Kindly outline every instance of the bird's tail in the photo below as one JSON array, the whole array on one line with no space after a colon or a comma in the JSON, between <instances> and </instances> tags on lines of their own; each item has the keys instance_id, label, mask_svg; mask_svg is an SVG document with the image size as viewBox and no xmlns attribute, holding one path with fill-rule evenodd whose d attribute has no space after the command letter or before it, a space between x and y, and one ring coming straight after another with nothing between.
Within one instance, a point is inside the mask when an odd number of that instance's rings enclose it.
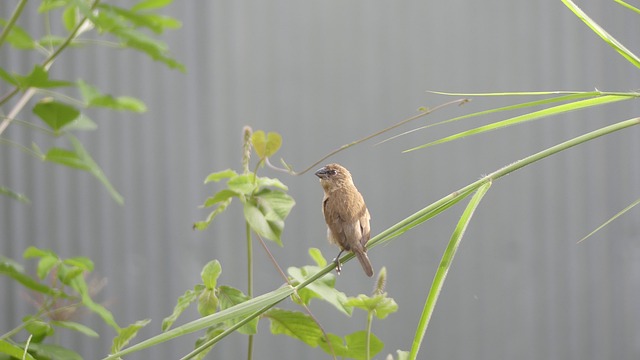
<instances>
[{"instance_id":1,"label":"bird's tail","mask_svg":"<svg viewBox=\"0 0 640 360\"><path fill-rule=\"evenodd\" d=\"M367 255L365 250L360 250L362 251L354 251L364 271L368 277L372 277L374 273L371 262L370 261Z\"/></svg>"}]
</instances>

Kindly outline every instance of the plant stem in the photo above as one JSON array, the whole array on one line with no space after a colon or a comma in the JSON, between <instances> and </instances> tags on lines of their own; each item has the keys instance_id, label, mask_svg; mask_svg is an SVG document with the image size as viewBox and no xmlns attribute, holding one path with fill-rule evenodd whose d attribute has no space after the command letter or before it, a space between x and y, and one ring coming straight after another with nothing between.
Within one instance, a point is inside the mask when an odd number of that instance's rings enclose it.
<instances>
[{"instance_id":1,"label":"plant stem","mask_svg":"<svg viewBox=\"0 0 640 360\"><path fill-rule=\"evenodd\" d=\"M248 288L247 293L249 298L253 298L253 258L252 243L251 230L250 226L248 222L246 222L246 230L247 252L247 276ZM253 342L253 335L249 335L248 342L247 359L250 360L252 359Z\"/></svg>"},{"instance_id":2,"label":"plant stem","mask_svg":"<svg viewBox=\"0 0 640 360\"><path fill-rule=\"evenodd\" d=\"M0 47L1 47L14 25L17 20L20 16L28 0L21 0L16 7L8 22L6 24L3 30L0 34Z\"/></svg>"},{"instance_id":3,"label":"plant stem","mask_svg":"<svg viewBox=\"0 0 640 360\"><path fill-rule=\"evenodd\" d=\"M371 334L373 315L373 311L369 310L371 311L368 311L367 320L367 324L366 345L366 359L369 360L371 359L370 351L371 339Z\"/></svg>"}]
</instances>

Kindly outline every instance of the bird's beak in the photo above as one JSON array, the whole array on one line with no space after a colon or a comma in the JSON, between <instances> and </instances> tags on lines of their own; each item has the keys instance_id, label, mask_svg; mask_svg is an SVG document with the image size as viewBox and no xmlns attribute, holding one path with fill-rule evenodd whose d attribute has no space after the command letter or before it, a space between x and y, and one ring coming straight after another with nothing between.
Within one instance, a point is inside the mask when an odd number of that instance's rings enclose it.
<instances>
[{"instance_id":1,"label":"bird's beak","mask_svg":"<svg viewBox=\"0 0 640 360\"><path fill-rule=\"evenodd\" d=\"M327 176L327 169L324 167L321 168L315 172L315 175L321 179L325 179Z\"/></svg>"}]
</instances>

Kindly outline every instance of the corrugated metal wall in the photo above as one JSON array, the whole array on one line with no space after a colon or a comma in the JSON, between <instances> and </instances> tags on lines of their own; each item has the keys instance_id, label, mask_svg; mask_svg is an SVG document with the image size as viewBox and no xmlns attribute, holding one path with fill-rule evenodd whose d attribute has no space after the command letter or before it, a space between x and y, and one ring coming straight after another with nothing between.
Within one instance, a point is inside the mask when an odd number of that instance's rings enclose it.
<instances>
[{"instance_id":1,"label":"corrugated metal wall","mask_svg":"<svg viewBox=\"0 0 640 360\"><path fill-rule=\"evenodd\" d=\"M119 207L92 176L40 162L6 145L0 149L0 184L27 194L34 202L28 206L4 198L0 200L1 255L18 258L29 244L54 249L63 256L89 256L96 262L96 274L109 280L101 295L122 326L143 318L154 319L139 339L160 333L161 319L171 312L177 298L198 281L201 268L209 259L219 259L224 269L220 282L245 289L245 248L241 210L234 205L204 233L191 231L191 224L207 215L197 208L213 189L201 183L208 173L230 167L240 170L242 126L281 132L285 140L280 155L300 169L331 150L413 114L419 106L434 106L449 99L424 92L428 90L472 92L530 90L626 90L638 88L640 72L609 48L557 0L531 1L411 1L374 3L366 1L220 1L176 2L168 12L183 21L184 27L163 37L189 72L172 72L136 53L92 47L68 51L53 67L55 77L83 78L110 93L141 97L150 110L142 115L95 111L99 130L80 137L126 200ZM420 356L426 359L636 359L640 357L640 249L636 209L585 243L576 246L576 241L639 196L638 129L633 128L571 150L524 169L495 183L466 234L439 302ZM349 167L371 211L374 234L424 206L487 173L541 149L615 121L639 116L638 102L626 102L512 128L409 154L400 151L489 118L420 132L380 146L360 145L331 159ZM386 266L389 272L388 293L400 304L399 312L374 323L374 332L386 343L384 354L409 347L430 281L462 208L457 207L370 254L376 268ZM314 176L290 177L264 170L264 174L283 179L297 203L285 226L284 247L271 249L283 267L308 264L307 248L318 247L331 259L336 251L325 242L325 228L320 211L321 190ZM578 4L628 47L638 51L639 17L610 1L582 1ZM256 340L256 359L325 359L326 355L282 336L272 338L264 321ZM0 278L0 333L16 325L31 308L12 283ZM82 319L104 335L98 341L60 334L60 340L92 360L107 354L113 332L91 316ZM348 318L319 303L312 308L327 331L345 334L365 326L362 314ZM132 359L172 359L188 353L196 336L191 336L133 355ZM279 287L282 281L256 245L256 294ZM337 287L352 295L370 291L374 282L364 277L356 264L348 263ZM432 122L522 99L476 99L463 107L446 109L427 120ZM246 338L237 334L213 349L210 358L244 358ZM28 69L35 60L4 47L0 52L4 69ZM15 124L4 135L28 145L35 139L45 149L48 140ZM37 16L25 16L21 25L36 32L42 28ZM0 11L6 17L15 2L2 1ZM29 110L20 117L34 121Z\"/></svg>"}]
</instances>

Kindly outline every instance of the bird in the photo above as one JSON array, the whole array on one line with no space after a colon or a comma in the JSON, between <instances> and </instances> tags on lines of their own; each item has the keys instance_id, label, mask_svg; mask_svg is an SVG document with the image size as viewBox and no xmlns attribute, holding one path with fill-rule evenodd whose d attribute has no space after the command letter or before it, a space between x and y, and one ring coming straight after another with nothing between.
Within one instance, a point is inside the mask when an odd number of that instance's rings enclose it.
<instances>
[{"instance_id":1,"label":"bird","mask_svg":"<svg viewBox=\"0 0 640 360\"><path fill-rule=\"evenodd\" d=\"M365 246L370 238L370 215L362 196L355 186L350 172L340 164L333 163L324 166L315 172L324 191L324 196L322 202L322 210L328 228L327 237L330 243L337 245L341 249L335 260L337 274L341 273L340 255L345 251L351 251L355 254L367 276L372 277L374 272L370 261L367 255Z\"/></svg>"}]
</instances>

